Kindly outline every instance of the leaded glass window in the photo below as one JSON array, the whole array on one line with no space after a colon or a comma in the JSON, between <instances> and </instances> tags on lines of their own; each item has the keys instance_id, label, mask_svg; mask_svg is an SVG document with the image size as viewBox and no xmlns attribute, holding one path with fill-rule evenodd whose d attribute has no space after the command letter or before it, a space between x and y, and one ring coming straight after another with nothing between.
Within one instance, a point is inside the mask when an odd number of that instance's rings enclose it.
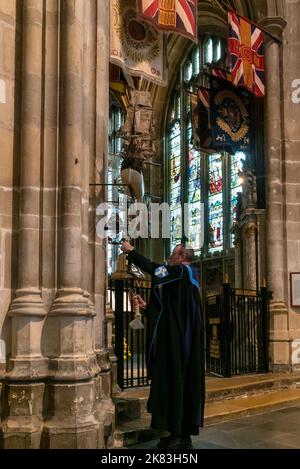
<instances>
[{"instance_id":1,"label":"leaded glass window","mask_svg":"<svg viewBox=\"0 0 300 469\"><path fill-rule=\"evenodd\" d=\"M198 47L194 47L183 64L179 76L183 78L177 82L171 103L169 114L167 157L168 157L168 197L171 215L171 229L170 252L178 244L184 240L193 247L197 256L220 255L233 247L233 240L232 227L236 221L237 201L238 194L241 190L239 174L248 155L241 153L232 156L224 152L209 154L198 151L193 147L189 92L197 92L197 85L207 83L207 72L206 65L213 63L223 67L226 55L226 41L220 37L211 36L203 38ZM198 234L205 231L204 242ZM188 211L182 208L188 202Z\"/></svg>"},{"instance_id":2,"label":"leaded glass window","mask_svg":"<svg viewBox=\"0 0 300 469\"><path fill-rule=\"evenodd\" d=\"M124 114L121 106L113 95L110 95L109 126L109 153L108 157L107 190L107 201L111 204L117 205L118 203L119 194L118 183L120 179L120 174L121 158L118 156L122 148L122 139L117 135L124 122ZM108 275L115 271L118 248L108 242L107 251L107 265Z\"/></svg>"},{"instance_id":3,"label":"leaded glass window","mask_svg":"<svg viewBox=\"0 0 300 469\"><path fill-rule=\"evenodd\" d=\"M242 152L238 152L237 154L231 157L231 199L230 203L231 211L231 226L233 226L236 221L237 209L238 193L242 191L242 188L240 179L239 174L243 169L243 163L246 159L246 154ZM233 233L231 236L231 243L233 246Z\"/></svg>"},{"instance_id":4,"label":"leaded glass window","mask_svg":"<svg viewBox=\"0 0 300 469\"><path fill-rule=\"evenodd\" d=\"M222 154L209 155L208 164L208 216L208 221L209 225L208 229L209 235L209 253L219 252L223 250L223 181Z\"/></svg>"},{"instance_id":5,"label":"leaded glass window","mask_svg":"<svg viewBox=\"0 0 300 469\"><path fill-rule=\"evenodd\" d=\"M169 175L170 173L169 184L170 210L171 216L171 245L173 249L181 241L182 221L181 194L181 184L182 180L181 175L181 139L180 124L177 120L171 127L169 145L170 152L169 157Z\"/></svg>"}]
</instances>

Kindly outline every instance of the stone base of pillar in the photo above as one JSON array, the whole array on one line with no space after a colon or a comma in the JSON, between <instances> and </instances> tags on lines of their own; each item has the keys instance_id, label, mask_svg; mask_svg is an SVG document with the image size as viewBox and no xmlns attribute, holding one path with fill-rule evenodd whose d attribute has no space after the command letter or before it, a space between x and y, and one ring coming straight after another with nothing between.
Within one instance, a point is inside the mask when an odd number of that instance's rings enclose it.
<instances>
[{"instance_id":1,"label":"stone base of pillar","mask_svg":"<svg viewBox=\"0 0 300 469\"><path fill-rule=\"evenodd\" d=\"M53 339L52 346L56 356L54 356L50 359L49 368L51 378L60 381L74 381L90 379L99 373L96 357L91 349L89 349L89 341L91 340L89 336L90 330L89 324L92 320L88 299L84 295L83 290L75 288L66 289L60 290L51 310L48 316L51 322L51 332Z\"/></svg>"},{"instance_id":2,"label":"stone base of pillar","mask_svg":"<svg viewBox=\"0 0 300 469\"><path fill-rule=\"evenodd\" d=\"M103 430L104 442L104 447L109 447L115 428L115 406L109 393L111 389L110 383L111 377L110 372L104 372L98 377L96 381L96 398L95 415L97 420L101 422L101 426Z\"/></svg>"},{"instance_id":3,"label":"stone base of pillar","mask_svg":"<svg viewBox=\"0 0 300 469\"><path fill-rule=\"evenodd\" d=\"M95 376L93 362L92 364L90 358L85 355L76 357L72 356L66 356L62 355L58 358L54 358L50 360L49 365L49 374L52 380L63 381L73 381L89 379Z\"/></svg>"},{"instance_id":4,"label":"stone base of pillar","mask_svg":"<svg viewBox=\"0 0 300 469\"><path fill-rule=\"evenodd\" d=\"M35 358L31 357L26 357L10 358L9 363L8 370L6 374L6 379L13 381L37 380L44 377L48 375L48 359L44 358Z\"/></svg>"},{"instance_id":5,"label":"stone base of pillar","mask_svg":"<svg viewBox=\"0 0 300 469\"><path fill-rule=\"evenodd\" d=\"M36 383L32 384L2 384L2 399L3 407L2 412L4 419L1 425L1 438L2 442L1 446L6 449L39 449L41 446L43 422L43 407L44 391L45 387L44 383Z\"/></svg>"},{"instance_id":6,"label":"stone base of pillar","mask_svg":"<svg viewBox=\"0 0 300 469\"><path fill-rule=\"evenodd\" d=\"M7 377L12 380L35 380L45 378L48 372L47 368L48 360L42 356L41 347L41 341L42 333L46 311L44 304L41 298L41 293L39 289L21 289L16 292L16 297L12 303L8 314L12 319L12 351L9 363Z\"/></svg>"},{"instance_id":7,"label":"stone base of pillar","mask_svg":"<svg viewBox=\"0 0 300 469\"><path fill-rule=\"evenodd\" d=\"M109 358L109 354L107 350L96 351L97 360L101 370L97 383L96 413L97 417L102 423L104 430L104 434L106 443L106 447L109 447L109 442L113 435L115 427L115 406L113 402L111 397L112 393L112 375L111 364Z\"/></svg>"},{"instance_id":8,"label":"stone base of pillar","mask_svg":"<svg viewBox=\"0 0 300 469\"><path fill-rule=\"evenodd\" d=\"M118 384L117 379L117 358L112 350L111 354L109 351L109 357L111 365L112 386L112 395L114 396L118 396L122 391L122 390Z\"/></svg>"},{"instance_id":9,"label":"stone base of pillar","mask_svg":"<svg viewBox=\"0 0 300 469\"><path fill-rule=\"evenodd\" d=\"M94 417L95 393L95 382L93 380L88 382L68 384L49 384L47 387L46 396L47 400L46 403L48 411L51 416L45 423L43 433L42 447L52 449L97 449L103 447L102 436L102 431L99 423Z\"/></svg>"},{"instance_id":10,"label":"stone base of pillar","mask_svg":"<svg viewBox=\"0 0 300 469\"><path fill-rule=\"evenodd\" d=\"M281 301L271 301L270 306L270 341L269 345L270 349L270 368L279 372L291 371L291 342L288 330L288 309L286 303Z\"/></svg>"},{"instance_id":11,"label":"stone base of pillar","mask_svg":"<svg viewBox=\"0 0 300 469\"><path fill-rule=\"evenodd\" d=\"M288 340L270 340L269 348L270 352L270 365L271 369L281 369L291 370L291 342Z\"/></svg>"},{"instance_id":12,"label":"stone base of pillar","mask_svg":"<svg viewBox=\"0 0 300 469\"><path fill-rule=\"evenodd\" d=\"M99 368L96 356L94 353L90 353L92 354L88 354L87 359L90 372L91 376L95 376L99 374L100 370L100 368Z\"/></svg>"},{"instance_id":13,"label":"stone base of pillar","mask_svg":"<svg viewBox=\"0 0 300 469\"><path fill-rule=\"evenodd\" d=\"M271 364L270 369L271 372L274 373L291 373L293 370L291 366L292 365L284 364Z\"/></svg>"}]
</instances>

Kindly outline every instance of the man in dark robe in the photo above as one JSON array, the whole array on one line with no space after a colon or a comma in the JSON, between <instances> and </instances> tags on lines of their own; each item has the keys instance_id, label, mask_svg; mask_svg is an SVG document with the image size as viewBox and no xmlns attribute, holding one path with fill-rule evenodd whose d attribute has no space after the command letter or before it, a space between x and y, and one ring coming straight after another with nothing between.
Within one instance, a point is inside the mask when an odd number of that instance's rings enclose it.
<instances>
[{"instance_id":1,"label":"man in dark robe","mask_svg":"<svg viewBox=\"0 0 300 469\"><path fill-rule=\"evenodd\" d=\"M181 245L177 246L168 261L168 265L160 265L152 262L141 255L126 241L122 246L122 250L128 253L128 261L133 263L152 276L152 284L150 298L146 311L147 325L147 365L151 386L147 409L152 415L151 428L169 432L169 436L161 439L158 448L190 448L192 444L191 435L199 435L199 427L203 427L205 392L204 337L204 321L202 312L198 277L196 271L190 264L193 252Z\"/></svg>"}]
</instances>

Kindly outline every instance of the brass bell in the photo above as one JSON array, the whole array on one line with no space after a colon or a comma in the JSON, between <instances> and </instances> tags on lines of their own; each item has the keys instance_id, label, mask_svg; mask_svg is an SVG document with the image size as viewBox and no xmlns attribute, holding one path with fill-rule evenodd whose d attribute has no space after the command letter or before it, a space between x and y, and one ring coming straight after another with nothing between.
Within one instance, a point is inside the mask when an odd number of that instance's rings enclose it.
<instances>
[{"instance_id":1,"label":"brass bell","mask_svg":"<svg viewBox=\"0 0 300 469\"><path fill-rule=\"evenodd\" d=\"M112 279L120 280L125 279L129 279L133 278L133 275L129 272L128 267L128 262L126 253L122 253L118 255L117 266L117 270L112 275Z\"/></svg>"}]
</instances>

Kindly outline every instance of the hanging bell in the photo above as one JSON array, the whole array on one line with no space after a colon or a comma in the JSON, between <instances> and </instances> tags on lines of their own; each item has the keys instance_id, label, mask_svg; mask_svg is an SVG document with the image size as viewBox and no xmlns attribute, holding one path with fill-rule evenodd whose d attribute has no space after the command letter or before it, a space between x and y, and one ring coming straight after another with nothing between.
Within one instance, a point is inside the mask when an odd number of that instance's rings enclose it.
<instances>
[{"instance_id":1,"label":"hanging bell","mask_svg":"<svg viewBox=\"0 0 300 469\"><path fill-rule=\"evenodd\" d=\"M112 275L112 279L119 280L125 279L129 279L133 278L133 275L129 273L128 266L128 262L126 253L123 253L118 256L117 265L117 270Z\"/></svg>"}]
</instances>

